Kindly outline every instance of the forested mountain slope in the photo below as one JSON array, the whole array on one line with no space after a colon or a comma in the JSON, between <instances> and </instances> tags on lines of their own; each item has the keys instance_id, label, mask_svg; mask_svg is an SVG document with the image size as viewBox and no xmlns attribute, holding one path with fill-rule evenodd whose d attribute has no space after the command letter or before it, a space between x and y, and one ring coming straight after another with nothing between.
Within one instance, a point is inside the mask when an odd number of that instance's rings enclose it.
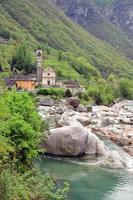
<instances>
[{"instance_id":1,"label":"forested mountain slope","mask_svg":"<svg viewBox=\"0 0 133 200\"><path fill-rule=\"evenodd\" d=\"M91 66L99 70L104 74L108 74L113 73L123 76L132 77L133 73L133 65L132 61L128 59L122 54L118 52L116 48L113 47L109 44L104 41L98 39L73 22L64 15L51 1L45 0L11 0L0 0L0 26L1 33L2 38L5 33L9 35L8 41L0 43L0 56L1 64L6 66L8 61L13 54L17 45L22 42L26 42L31 50L32 51L39 46L43 47L45 49L48 47L56 51L69 52L70 54L74 54L78 57L80 56L84 57Z\"/></svg>"},{"instance_id":2,"label":"forested mountain slope","mask_svg":"<svg viewBox=\"0 0 133 200\"><path fill-rule=\"evenodd\" d=\"M86 30L94 35L98 38L110 43L113 46L128 57L132 59L133 59L133 39L131 42L131 38L130 38L120 29L120 26L115 26L115 24L116 23L111 23L116 20L108 20L109 18L113 18L112 16L116 17L115 16L113 10L113 5L116 9L116 5L114 5L112 0L71 0L54 0L56 3L66 14L69 17L77 23L84 27ZM123 8L123 12L124 14L124 5L122 3L121 7L118 7L118 9L116 12L118 18L119 16L119 11L120 13ZM123 16L121 12L120 17L123 21L124 19L125 18L122 19ZM129 4L130 5L126 7L128 7L131 5Z\"/></svg>"},{"instance_id":3,"label":"forested mountain slope","mask_svg":"<svg viewBox=\"0 0 133 200\"><path fill-rule=\"evenodd\" d=\"M108 4L104 7L103 8L102 12L106 18L110 20L110 22L114 24L114 25L118 27L126 33L132 40L133 42L133 1L131 0L123 0L125 1L117 0L113 0L112 3Z\"/></svg>"}]
</instances>

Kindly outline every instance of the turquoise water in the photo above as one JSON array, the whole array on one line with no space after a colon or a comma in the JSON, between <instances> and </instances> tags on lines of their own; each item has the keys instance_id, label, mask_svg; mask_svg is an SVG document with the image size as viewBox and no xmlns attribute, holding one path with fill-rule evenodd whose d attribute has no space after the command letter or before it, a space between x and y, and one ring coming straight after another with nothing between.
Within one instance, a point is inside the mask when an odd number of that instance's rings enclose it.
<instances>
[{"instance_id":1,"label":"turquoise water","mask_svg":"<svg viewBox=\"0 0 133 200\"><path fill-rule=\"evenodd\" d=\"M71 187L68 200L133 200L133 175L127 172L128 171L116 170L106 169L101 167L95 166L90 166L82 165L82 162L73 163L69 161L59 160L54 159L50 158L45 158L43 157L42 159L38 159L35 163L42 171L51 175L59 186L61 186L63 182L64 181L68 181L66 182L70 183Z\"/></svg>"}]
</instances>

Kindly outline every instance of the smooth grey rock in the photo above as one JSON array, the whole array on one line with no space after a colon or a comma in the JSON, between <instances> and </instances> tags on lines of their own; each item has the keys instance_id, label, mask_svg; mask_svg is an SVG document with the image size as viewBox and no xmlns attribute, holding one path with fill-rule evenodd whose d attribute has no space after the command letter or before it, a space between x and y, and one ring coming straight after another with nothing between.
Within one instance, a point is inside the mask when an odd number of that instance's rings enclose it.
<instances>
[{"instance_id":1,"label":"smooth grey rock","mask_svg":"<svg viewBox=\"0 0 133 200\"><path fill-rule=\"evenodd\" d=\"M89 154L105 154L106 151L103 144L96 135L90 132L86 129L82 127L72 126L67 126L69 127L64 127L50 130L50 134L47 139L43 144L43 146L46 150L46 152L52 154L52 155L69 156L79 156L84 154L88 155Z\"/></svg>"},{"instance_id":2,"label":"smooth grey rock","mask_svg":"<svg viewBox=\"0 0 133 200\"><path fill-rule=\"evenodd\" d=\"M78 121L84 126L88 126L90 124L90 120L88 116L88 118L86 117L78 117L77 120Z\"/></svg>"},{"instance_id":3,"label":"smooth grey rock","mask_svg":"<svg viewBox=\"0 0 133 200\"><path fill-rule=\"evenodd\" d=\"M104 127L111 125L109 124L114 124L115 122L113 118L111 117L106 117L108 118L103 118L102 121L101 126Z\"/></svg>"},{"instance_id":4,"label":"smooth grey rock","mask_svg":"<svg viewBox=\"0 0 133 200\"><path fill-rule=\"evenodd\" d=\"M54 105L54 101L51 99L43 99L41 100L40 101L40 105L43 106L47 106L52 107Z\"/></svg>"},{"instance_id":5,"label":"smooth grey rock","mask_svg":"<svg viewBox=\"0 0 133 200\"><path fill-rule=\"evenodd\" d=\"M82 105L79 105L77 109L75 110L78 112L88 112L86 107Z\"/></svg>"},{"instance_id":6,"label":"smooth grey rock","mask_svg":"<svg viewBox=\"0 0 133 200\"><path fill-rule=\"evenodd\" d=\"M66 111L62 108L60 108L56 110L56 113L61 115Z\"/></svg>"},{"instance_id":7,"label":"smooth grey rock","mask_svg":"<svg viewBox=\"0 0 133 200\"><path fill-rule=\"evenodd\" d=\"M118 138L118 144L121 146L126 146L131 144L132 143L132 139L127 137L121 136L123 137Z\"/></svg>"}]
</instances>

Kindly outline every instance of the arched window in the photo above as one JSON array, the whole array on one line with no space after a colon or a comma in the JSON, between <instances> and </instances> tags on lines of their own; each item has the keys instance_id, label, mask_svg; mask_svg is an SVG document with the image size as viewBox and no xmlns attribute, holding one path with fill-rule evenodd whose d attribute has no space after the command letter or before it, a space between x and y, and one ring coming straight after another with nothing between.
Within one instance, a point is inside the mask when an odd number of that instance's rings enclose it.
<instances>
[{"instance_id":1,"label":"arched window","mask_svg":"<svg viewBox=\"0 0 133 200\"><path fill-rule=\"evenodd\" d=\"M42 56L40 50L37 55L39 57L41 57Z\"/></svg>"}]
</instances>

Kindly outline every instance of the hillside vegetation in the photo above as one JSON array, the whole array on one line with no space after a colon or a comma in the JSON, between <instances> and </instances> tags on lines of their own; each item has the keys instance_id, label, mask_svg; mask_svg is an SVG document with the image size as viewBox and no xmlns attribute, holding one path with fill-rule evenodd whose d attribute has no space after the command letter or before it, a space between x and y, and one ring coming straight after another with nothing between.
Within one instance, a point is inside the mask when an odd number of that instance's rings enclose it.
<instances>
[{"instance_id":1,"label":"hillside vegetation","mask_svg":"<svg viewBox=\"0 0 133 200\"><path fill-rule=\"evenodd\" d=\"M116 26L128 35L128 36L132 41L133 43L133 14L132 16L133 10L133 1L131 0L123 0L125 1L118 0L114 0L109 4L108 4L104 7L103 8L102 12L107 19Z\"/></svg>"},{"instance_id":2,"label":"hillside vegetation","mask_svg":"<svg viewBox=\"0 0 133 200\"><path fill-rule=\"evenodd\" d=\"M65 184L63 188L58 187L54 180L47 174L42 173L39 169L34 169L32 164L33 160L39 156L41 152L45 152L40 146L40 140L45 137L44 132L46 130L44 125L38 113L34 102L35 100L27 93L18 93L9 91L0 97L0 145L0 199L3 200L50 200L64 200L69 190L68 184Z\"/></svg>"},{"instance_id":3,"label":"hillside vegetation","mask_svg":"<svg viewBox=\"0 0 133 200\"><path fill-rule=\"evenodd\" d=\"M131 41L128 37L128 35L116 26L114 24L116 23L112 23L111 20L108 20L108 17L104 16L103 11L104 9L108 8L107 11L107 15L111 15L109 14L113 12L112 11L111 9L114 1L110 0L78 0L80 1L75 0L71 1L72 0L55 0L56 4L64 11L67 16L80 25L85 28L88 32L92 34L98 38L109 43L120 52L124 54L127 58L133 59L133 41ZM119 12L123 12L121 11L124 10L124 6L122 10L118 7L117 10L119 16ZM120 13L120 17L122 14ZM114 20L115 22L115 18L114 16Z\"/></svg>"},{"instance_id":4,"label":"hillside vegetation","mask_svg":"<svg viewBox=\"0 0 133 200\"><path fill-rule=\"evenodd\" d=\"M1 29L4 33L7 32L9 37L8 41L4 43L0 43L0 61L3 66L9 66L8 62L14 54L17 46L21 43L25 41L33 55L35 49L40 45L43 49L51 54L48 58L50 63L54 66L53 57L58 54L58 51L60 51L74 55L74 58L83 57L85 58L87 63L98 71L100 70L103 75L106 76L111 73L115 73L119 76L125 76L131 78L133 74L133 62L125 57L121 54L113 47L109 44L98 39L89 33L79 26L75 24L56 8L50 1L46 0L30 0L32 1L24 0L1 0L0 13L0 25ZM66 64L63 64L63 70L67 71L68 61L66 60ZM62 60L59 64L56 63L59 72L61 70ZM77 73L81 75L77 70L73 69L74 77ZM69 67L72 69L72 66Z\"/></svg>"}]
</instances>

